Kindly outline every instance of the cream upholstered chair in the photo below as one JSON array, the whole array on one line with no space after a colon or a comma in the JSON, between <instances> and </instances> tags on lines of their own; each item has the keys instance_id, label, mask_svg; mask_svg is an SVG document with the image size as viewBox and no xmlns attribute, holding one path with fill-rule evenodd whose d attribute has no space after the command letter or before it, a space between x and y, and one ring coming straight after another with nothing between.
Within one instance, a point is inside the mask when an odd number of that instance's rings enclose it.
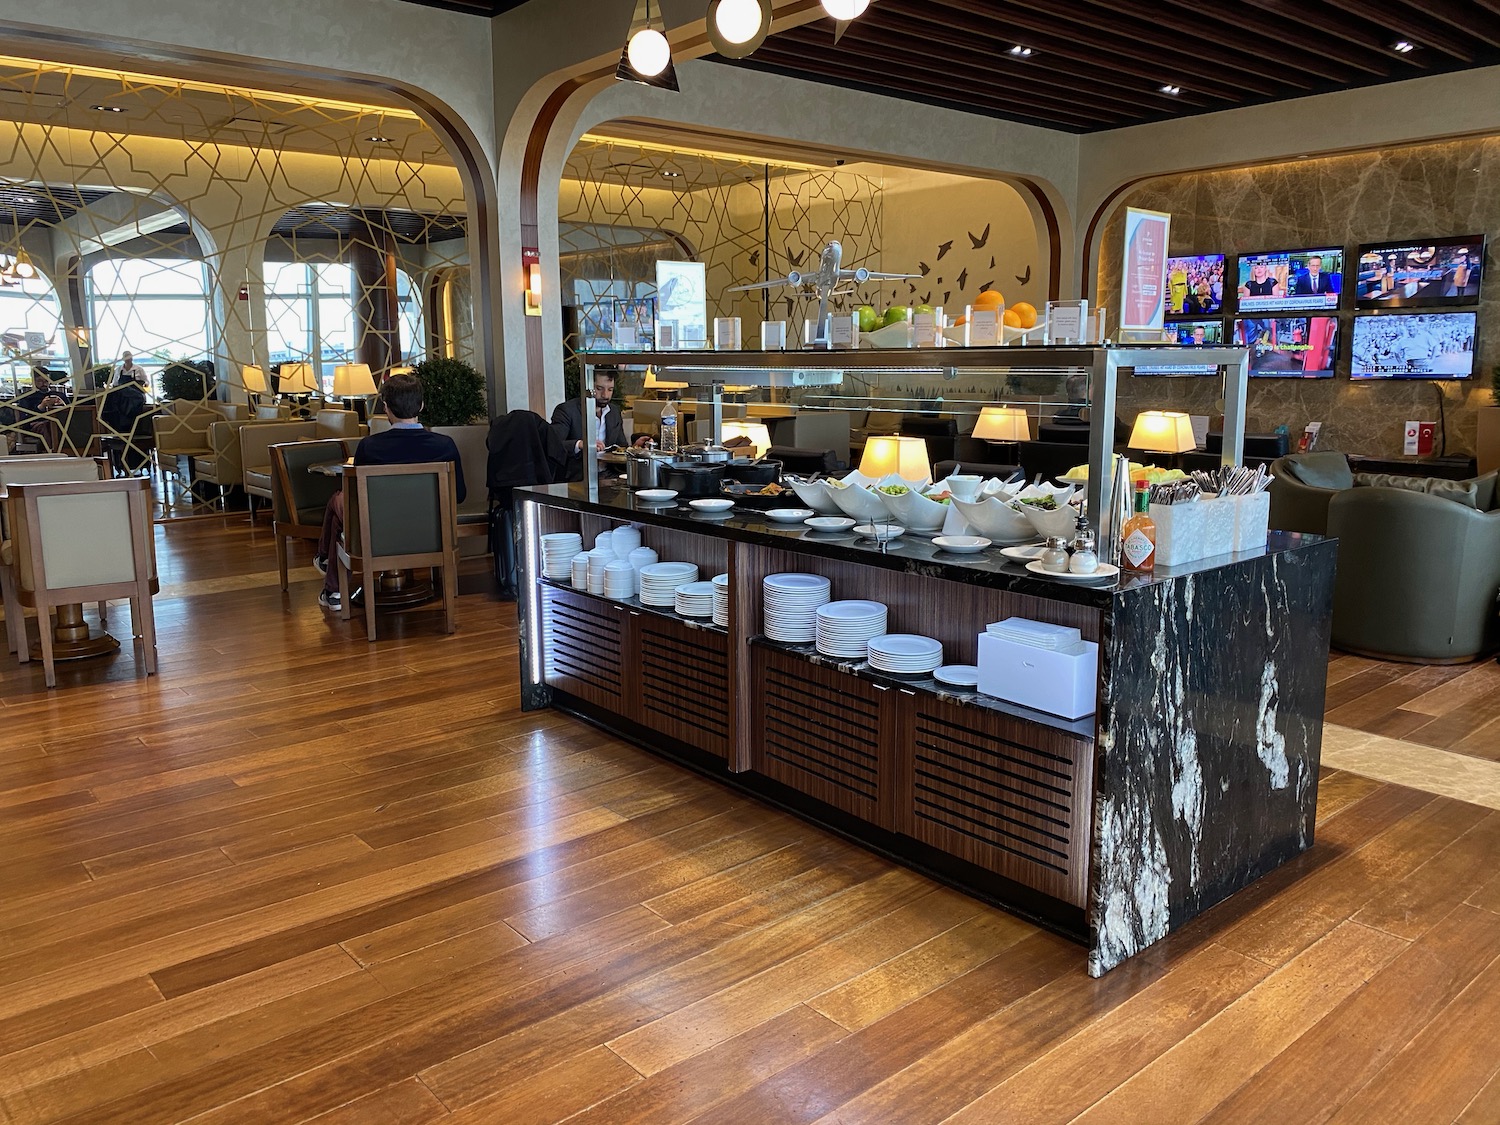
<instances>
[{"instance_id":1,"label":"cream upholstered chair","mask_svg":"<svg viewBox=\"0 0 1500 1125\"><path fill-rule=\"evenodd\" d=\"M238 432L240 443L241 484L246 494L252 523L256 517L256 497L262 498L269 502L273 501L270 447L275 444L293 441L310 440L318 437L316 424L310 420L263 422L240 428Z\"/></svg>"},{"instance_id":2,"label":"cream upholstered chair","mask_svg":"<svg viewBox=\"0 0 1500 1125\"><path fill-rule=\"evenodd\" d=\"M326 408L318 411L312 416L317 428L316 432L319 439L341 439L357 441L361 435L361 425L356 411L332 408Z\"/></svg>"},{"instance_id":3,"label":"cream upholstered chair","mask_svg":"<svg viewBox=\"0 0 1500 1125\"><path fill-rule=\"evenodd\" d=\"M156 672L156 647L152 597L156 589L154 539L149 508L149 482L140 477L106 480L10 485L6 502L13 522L13 548L16 594L22 604L36 609L40 621L46 622L53 607L91 600L130 599L135 636L141 640L147 675ZM45 683L48 688L56 686L52 631L44 625L40 630Z\"/></svg>"},{"instance_id":4,"label":"cream upholstered chair","mask_svg":"<svg viewBox=\"0 0 1500 1125\"><path fill-rule=\"evenodd\" d=\"M372 579L378 572L428 566L441 571L446 632L453 633L457 578L456 517L453 463L449 461L413 464L352 466L343 473L345 519L343 540L337 546L343 620L351 618L352 573L365 575L367 641L376 641L376 593Z\"/></svg>"},{"instance_id":5,"label":"cream upholstered chair","mask_svg":"<svg viewBox=\"0 0 1500 1125\"><path fill-rule=\"evenodd\" d=\"M0 460L0 488L7 489L14 485L33 483L89 481L99 480L104 473L102 459L65 457L61 455L38 455ZM9 511L8 504L0 513L0 595L3 599L9 651L16 652L22 664L29 660L22 606L17 598ZM102 602L99 607L101 622L107 619L107 608ZM39 627L46 632L46 622Z\"/></svg>"}]
</instances>

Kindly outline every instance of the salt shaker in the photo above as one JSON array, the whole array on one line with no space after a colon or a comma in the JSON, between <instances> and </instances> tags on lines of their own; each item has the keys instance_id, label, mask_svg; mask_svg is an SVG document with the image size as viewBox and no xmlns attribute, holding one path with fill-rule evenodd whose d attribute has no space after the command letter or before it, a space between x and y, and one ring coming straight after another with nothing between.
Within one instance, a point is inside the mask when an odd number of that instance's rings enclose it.
<instances>
[{"instance_id":1,"label":"salt shaker","mask_svg":"<svg viewBox=\"0 0 1500 1125\"><path fill-rule=\"evenodd\" d=\"M1076 523L1074 540L1072 546L1073 552L1069 562L1069 571L1076 574L1092 574L1097 571L1099 563L1094 535L1086 516L1080 515Z\"/></svg>"},{"instance_id":2,"label":"salt shaker","mask_svg":"<svg viewBox=\"0 0 1500 1125\"><path fill-rule=\"evenodd\" d=\"M1067 572L1069 568L1069 557L1065 538L1054 536L1047 538L1045 549L1039 560L1042 569L1055 572Z\"/></svg>"}]
</instances>

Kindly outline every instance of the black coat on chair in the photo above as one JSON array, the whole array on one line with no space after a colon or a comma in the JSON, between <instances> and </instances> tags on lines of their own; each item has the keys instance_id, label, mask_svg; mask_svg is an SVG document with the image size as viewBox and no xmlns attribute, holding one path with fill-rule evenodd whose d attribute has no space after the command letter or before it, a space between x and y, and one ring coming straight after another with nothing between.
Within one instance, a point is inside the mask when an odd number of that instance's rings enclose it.
<instances>
[{"instance_id":1,"label":"black coat on chair","mask_svg":"<svg viewBox=\"0 0 1500 1125\"><path fill-rule=\"evenodd\" d=\"M539 415L529 410L514 410L492 422L487 439L487 483L490 500L490 549L495 559L496 575L502 598L512 599L516 596L518 575L511 489L522 486L552 484L566 479L568 463L567 452L555 429Z\"/></svg>"}]
</instances>

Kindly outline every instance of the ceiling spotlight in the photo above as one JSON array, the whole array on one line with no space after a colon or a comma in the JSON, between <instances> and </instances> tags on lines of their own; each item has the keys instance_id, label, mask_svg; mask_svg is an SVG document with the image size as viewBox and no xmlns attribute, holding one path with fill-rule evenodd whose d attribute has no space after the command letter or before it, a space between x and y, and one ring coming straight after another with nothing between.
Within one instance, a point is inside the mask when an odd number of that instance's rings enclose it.
<instances>
[{"instance_id":1,"label":"ceiling spotlight","mask_svg":"<svg viewBox=\"0 0 1500 1125\"><path fill-rule=\"evenodd\" d=\"M31 195L21 195L16 197L15 201L23 205L38 205L43 201L39 198Z\"/></svg>"},{"instance_id":2,"label":"ceiling spotlight","mask_svg":"<svg viewBox=\"0 0 1500 1125\"><path fill-rule=\"evenodd\" d=\"M727 58L743 58L752 53L763 43L769 32L771 20L771 0L710 0L706 22L708 36L717 53Z\"/></svg>"},{"instance_id":3,"label":"ceiling spotlight","mask_svg":"<svg viewBox=\"0 0 1500 1125\"><path fill-rule=\"evenodd\" d=\"M853 20L863 14L869 6L870 0L821 0L822 6L827 14L838 20L844 21Z\"/></svg>"},{"instance_id":4,"label":"ceiling spotlight","mask_svg":"<svg viewBox=\"0 0 1500 1125\"><path fill-rule=\"evenodd\" d=\"M1392 50L1398 53L1406 54L1416 50L1416 43L1403 39L1392 44Z\"/></svg>"},{"instance_id":5,"label":"ceiling spotlight","mask_svg":"<svg viewBox=\"0 0 1500 1125\"><path fill-rule=\"evenodd\" d=\"M1030 57L1033 53L1033 49L1020 45L1015 45L1010 48L1008 52L1011 56L1023 58Z\"/></svg>"},{"instance_id":6,"label":"ceiling spotlight","mask_svg":"<svg viewBox=\"0 0 1500 1125\"><path fill-rule=\"evenodd\" d=\"M681 178L684 174L680 171L672 170L662 170L660 173L661 177L671 179Z\"/></svg>"},{"instance_id":7,"label":"ceiling spotlight","mask_svg":"<svg viewBox=\"0 0 1500 1125\"><path fill-rule=\"evenodd\" d=\"M388 144L393 143L393 138L379 135L371 135L364 138L367 142L381 144Z\"/></svg>"},{"instance_id":8,"label":"ceiling spotlight","mask_svg":"<svg viewBox=\"0 0 1500 1125\"><path fill-rule=\"evenodd\" d=\"M113 113L121 113L125 112L124 107L113 106L101 104L97 104L90 107L93 111Z\"/></svg>"},{"instance_id":9,"label":"ceiling spotlight","mask_svg":"<svg viewBox=\"0 0 1500 1125\"><path fill-rule=\"evenodd\" d=\"M1173 84L1165 84L1160 87L1161 93L1173 96L1181 94L1181 87Z\"/></svg>"}]
</instances>

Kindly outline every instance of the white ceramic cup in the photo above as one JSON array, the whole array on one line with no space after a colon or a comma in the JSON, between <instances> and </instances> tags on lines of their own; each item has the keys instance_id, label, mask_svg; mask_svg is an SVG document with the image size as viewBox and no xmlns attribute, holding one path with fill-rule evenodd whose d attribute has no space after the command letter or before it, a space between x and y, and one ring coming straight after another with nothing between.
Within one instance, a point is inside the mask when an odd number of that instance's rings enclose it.
<instances>
[{"instance_id":1,"label":"white ceramic cup","mask_svg":"<svg viewBox=\"0 0 1500 1125\"><path fill-rule=\"evenodd\" d=\"M983 483L983 478L977 475L963 474L955 474L947 477L941 482L951 493L955 498L968 502L977 502L979 495L979 491Z\"/></svg>"}]
</instances>

